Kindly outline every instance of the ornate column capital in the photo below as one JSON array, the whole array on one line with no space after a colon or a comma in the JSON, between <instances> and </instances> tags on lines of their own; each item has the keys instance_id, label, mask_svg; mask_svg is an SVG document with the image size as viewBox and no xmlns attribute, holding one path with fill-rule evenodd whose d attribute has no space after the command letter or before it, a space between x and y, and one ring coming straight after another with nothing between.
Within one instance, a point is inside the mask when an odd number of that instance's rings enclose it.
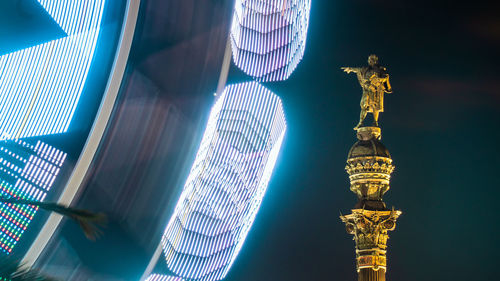
<instances>
[{"instance_id":1,"label":"ornate column capital","mask_svg":"<svg viewBox=\"0 0 500 281\"><path fill-rule=\"evenodd\" d=\"M364 268L369 268L376 270L382 269L386 270L387 265L386 260L387 241L389 237L387 232L395 229L397 218L401 215L402 211L392 210L383 211L359 209L353 209L351 214L339 217L346 225L346 229L348 233L354 235L354 239L356 243L356 249L357 271Z\"/></svg>"}]
</instances>

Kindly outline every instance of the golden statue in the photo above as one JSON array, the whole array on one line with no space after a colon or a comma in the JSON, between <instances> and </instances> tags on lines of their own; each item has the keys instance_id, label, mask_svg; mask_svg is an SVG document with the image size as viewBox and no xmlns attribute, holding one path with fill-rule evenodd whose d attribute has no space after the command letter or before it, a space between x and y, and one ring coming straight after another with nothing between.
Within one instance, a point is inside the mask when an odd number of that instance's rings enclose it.
<instances>
[{"instance_id":1,"label":"golden statue","mask_svg":"<svg viewBox=\"0 0 500 281\"><path fill-rule=\"evenodd\" d=\"M389 80L389 75L386 71L386 68L378 64L378 58L375 54L368 57L368 62L369 66L365 67L342 67L343 70L348 73L352 72L356 73L360 84L363 90L362 98L360 103L361 109L360 120L358 124L353 130L357 130L361 127L367 113L373 113L374 125L378 127L378 121L379 113L384 111L383 102L384 93L392 93L392 89Z\"/></svg>"}]
</instances>

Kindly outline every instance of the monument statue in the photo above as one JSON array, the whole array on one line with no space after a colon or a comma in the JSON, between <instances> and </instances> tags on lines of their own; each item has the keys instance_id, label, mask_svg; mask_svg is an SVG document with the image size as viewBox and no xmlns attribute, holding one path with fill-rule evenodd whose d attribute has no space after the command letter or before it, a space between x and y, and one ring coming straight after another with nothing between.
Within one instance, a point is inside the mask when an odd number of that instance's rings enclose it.
<instances>
[{"instance_id":1,"label":"monument statue","mask_svg":"<svg viewBox=\"0 0 500 281\"><path fill-rule=\"evenodd\" d=\"M353 130L357 130L361 127L363 122L366 117L367 113L372 113L374 120L374 126L378 127L378 121L379 113L384 111L383 102L384 93L392 93L392 89L389 80L389 75L386 71L386 68L378 64L378 58L375 54L368 57L368 62L369 66L365 67L342 67L343 70L348 73L356 73L363 92L360 104L361 108L360 119L358 124Z\"/></svg>"}]
</instances>

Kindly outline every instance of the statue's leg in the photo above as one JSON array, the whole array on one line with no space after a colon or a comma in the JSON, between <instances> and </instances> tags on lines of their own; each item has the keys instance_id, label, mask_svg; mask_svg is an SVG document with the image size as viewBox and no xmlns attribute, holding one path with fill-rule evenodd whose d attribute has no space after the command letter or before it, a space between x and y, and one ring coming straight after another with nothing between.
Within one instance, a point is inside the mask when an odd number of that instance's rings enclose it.
<instances>
[{"instance_id":1,"label":"statue's leg","mask_svg":"<svg viewBox=\"0 0 500 281\"><path fill-rule=\"evenodd\" d=\"M362 108L361 110L359 124L358 122L357 126L353 129L356 130L361 126L363 122L366 117L367 113L367 109L366 108Z\"/></svg>"},{"instance_id":2,"label":"statue's leg","mask_svg":"<svg viewBox=\"0 0 500 281\"><path fill-rule=\"evenodd\" d=\"M379 111L375 110L373 112L374 121L374 125L378 127L378 121L379 115Z\"/></svg>"}]
</instances>

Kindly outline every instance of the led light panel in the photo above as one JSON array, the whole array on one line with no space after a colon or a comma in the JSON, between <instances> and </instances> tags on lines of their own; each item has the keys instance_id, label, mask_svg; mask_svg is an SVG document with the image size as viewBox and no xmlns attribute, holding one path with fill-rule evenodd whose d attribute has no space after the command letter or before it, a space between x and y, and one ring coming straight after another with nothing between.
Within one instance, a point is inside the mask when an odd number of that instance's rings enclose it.
<instances>
[{"instance_id":1,"label":"led light panel","mask_svg":"<svg viewBox=\"0 0 500 281\"><path fill-rule=\"evenodd\" d=\"M37 0L68 36L4 55L0 57L0 139L14 139L66 132L83 89L92 60L98 37L105 0Z\"/></svg>"},{"instance_id":2,"label":"led light panel","mask_svg":"<svg viewBox=\"0 0 500 281\"><path fill-rule=\"evenodd\" d=\"M233 59L234 63L247 74L261 81L274 81L287 79L295 69L302 58L305 50L310 8L310 0L236 0L231 32L231 39Z\"/></svg>"},{"instance_id":3,"label":"led light panel","mask_svg":"<svg viewBox=\"0 0 500 281\"><path fill-rule=\"evenodd\" d=\"M146 281L184 281L182 278L170 276L165 275L153 274L146 279Z\"/></svg>"},{"instance_id":4,"label":"led light panel","mask_svg":"<svg viewBox=\"0 0 500 281\"><path fill-rule=\"evenodd\" d=\"M66 154L44 143L39 141L34 144L20 140L10 140L8 141L0 141L0 196L5 197L43 201L47 193L50 189L65 159ZM38 208L28 205L19 205L8 203L0 203L0 252L10 253L33 218Z\"/></svg>"},{"instance_id":5,"label":"led light panel","mask_svg":"<svg viewBox=\"0 0 500 281\"><path fill-rule=\"evenodd\" d=\"M281 101L277 96L256 82L228 86L213 106L203 138L194 163L172 217L165 231L162 242L168 268L176 275L184 279L201 280L220 280L226 275L238 253L252 224L262 200L274 167L286 129L286 123Z\"/></svg>"}]
</instances>

